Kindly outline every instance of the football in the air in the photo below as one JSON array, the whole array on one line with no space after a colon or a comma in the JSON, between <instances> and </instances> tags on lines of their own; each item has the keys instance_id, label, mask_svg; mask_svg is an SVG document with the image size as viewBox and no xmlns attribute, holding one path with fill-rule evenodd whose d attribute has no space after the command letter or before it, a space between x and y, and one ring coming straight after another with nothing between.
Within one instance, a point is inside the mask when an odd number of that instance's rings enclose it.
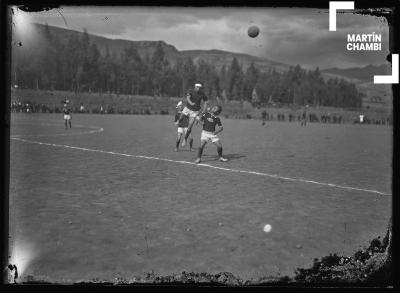
<instances>
[{"instance_id":1,"label":"football in the air","mask_svg":"<svg viewBox=\"0 0 400 293\"><path fill-rule=\"evenodd\" d=\"M258 36L260 31L258 27L256 26L253 26L249 27L248 31L248 35L253 38L254 38Z\"/></svg>"}]
</instances>

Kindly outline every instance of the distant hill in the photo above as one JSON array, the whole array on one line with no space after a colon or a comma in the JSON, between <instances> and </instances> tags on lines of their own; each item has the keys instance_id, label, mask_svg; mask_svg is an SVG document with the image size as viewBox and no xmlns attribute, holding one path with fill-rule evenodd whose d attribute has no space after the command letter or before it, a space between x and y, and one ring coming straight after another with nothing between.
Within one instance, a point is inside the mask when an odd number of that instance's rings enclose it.
<instances>
[{"instance_id":1,"label":"distant hill","mask_svg":"<svg viewBox=\"0 0 400 293\"><path fill-rule=\"evenodd\" d=\"M218 70L224 65L229 66L235 57L242 66L244 70L253 62L261 71L268 70L273 67L278 71L285 71L289 69L290 65L285 64L258 57L240 53L229 52L220 50L193 50L179 51L172 45L168 44L162 40L158 41L136 41L116 39L111 39L87 33L90 35L90 41L96 45L103 55L106 51L106 47L113 54L117 56L125 49L131 46L135 47L142 58L151 57L159 43L161 44L164 50L166 57L173 63L179 58L184 58L189 56L196 62L203 60L212 62ZM77 31L51 26L49 26L49 31L61 39L66 41L70 36L74 35L79 37L84 33ZM35 24L38 31L44 31L45 25L39 24Z\"/></svg>"},{"instance_id":2,"label":"distant hill","mask_svg":"<svg viewBox=\"0 0 400 293\"><path fill-rule=\"evenodd\" d=\"M163 41L134 41L118 39L111 39L91 34L88 32L90 37L90 41L96 45L100 52L104 55L107 48L111 54L115 54L117 56L125 50L131 46L135 47L138 51L142 58L151 57L159 43L161 44L168 59L174 59L179 56L179 52L174 46L170 45ZM50 32L55 35L60 39L66 41L72 36L74 35L78 37L82 36L83 32L76 31L52 26L49 27ZM45 28L45 25L35 23L35 26L38 32L43 32Z\"/></svg>"},{"instance_id":3,"label":"distant hill","mask_svg":"<svg viewBox=\"0 0 400 293\"><path fill-rule=\"evenodd\" d=\"M367 82L373 81L373 75L386 75L391 74L391 68L389 64L383 64L378 66L370 65L361 68L357 67L343 69L333 68L322 70L320 72L331 74L329 75L334 75L351 79L356 79Z\"/></svg>"},{"instance_id":4,"label":"distant hill","mask_svg":"<svg viewBox=\"0 0 400 293\"><path fill-rule=\"evenodd\" d=\"M356 67L343 69L335 68L326 69L321 71L326 77L335 78L343 78L348 81L356 84L357 88L367 96L363 100L363 105L376 108L383 108L385 109L392 108L392 93L391 86L387 84L373 84L374 75L391 75L391 66L388 64L383 64L378 66L370 65L363 67ZM371 101L377 98L381 101L378 103Z\"/></svg>"},{"instance_id":5,"label":"distant hill","mask_svg":"<svg viewBox=\"0 0 400 293\"><path fill-rule=\"evenodd\" d=\"M269 60L270 59L263 58L241 53L236 53L219 50L185 50L179 52L183 56L189 56L196 62L203 60L208 61L215 65L218 69L225 65L230 65L233 59L236 58L243 67L245 69L250 66L251 63L254 63L256 67L263 71L267 71L273 68L280 72L289 70L291 65L289 65Z\"/></svg>"},{"instance_id":6,"label":"distant hill","mask_svg":"<svg viewBox=\"0 0 400 293\"><path fill-rule=\"evenodd\" d=\"M218 70L224 65L228 67L235 57L244 70L252 63L262 71L267 71L273 68L279 72L287 71L292 65L290 65L242 53L231 52L219 50L185 50L179 51L172 45L161 40L157 41L136 41L117 39L111 39L104 37L94 35L88 32L91 42L95 44L102 54L104 55L108 47L109 52L117 56L123 52L126 48L133 46L144 59L152 56L158 44L161 44L168 60L173 63L179 58L184 58L191 57L196 63L202 60L207 61L215 65ZM389 85L377 85L373 84L373 76L390 74L391 70L390 66L385 64L378 66L370 65L360 68L349 68L345 69L335 68L331 68L320 71L325 79L332 78L342 78L357 85L358 89L366 94L365 102L376 96L383 96L383 103L387 106L391 106L391 90ZM83 32L57 27L49 26L50 32L55 35L61 40L67 41L70 36L82 37ZM38 24L34 24L36 30L41 34L44 30L46 25ZM26 45L26 49L33 48Z\"/></svg>"},{"instance_id":7,"label":"distant hill","mask_svg":"<svg viewBox=\"0 0 400 293\"><path fill-rule=\"evenodd\" d=\"M111 39L91 34L89 31L90 41L96 45L103 55L106 51L106 47L113 54L117 56L125 49L131 46L135 47L138 51L142 58L151 57L155 50L158 44L161 44L168 59L174 63L177 58L184 58L190 56L196 62L203 60L212 62L218 69L224 65L229 66L235 57L245 70L252 62L262 71L266 71L274 68L280 72L288 70L292 65L282 63L263 58L241 53L230 52L219 50L185 50L179 51L172 45L161 40L157 41L136 41L117 39ZM356 83L372 81L374 75L390 74L391 70L389 65L384 64L379 66L369 65L362 68L349 68L345 69L333 68L326 69L320 71L327 77L339 77ZM78 37L82 37L82 32L53 26L49 26L49 31L65 42L70 36L74 35ZM45 25L36 23L34 25L39 33L44 31Z\"/></svg>"}]
</instances>

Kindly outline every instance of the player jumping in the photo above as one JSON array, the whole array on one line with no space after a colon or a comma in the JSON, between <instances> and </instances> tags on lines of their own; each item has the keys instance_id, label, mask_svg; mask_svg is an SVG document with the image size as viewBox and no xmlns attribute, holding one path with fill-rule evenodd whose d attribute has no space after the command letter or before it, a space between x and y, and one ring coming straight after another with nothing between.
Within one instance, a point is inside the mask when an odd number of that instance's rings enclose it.
<instances>
[{"instance_id":1,"label":"player jumping","mask_svg":"<svg viewBox=\"0 0 400 293\"><path fill-rule=\"evenodd\" d=\"M189 121L188 128L183 141L182 146L185 146L188 138L191 133L193 125L200 113L201 107L201 101L204 101L204 107L202 113L204 113L207 108L208 100L207 96L203 92L201 89L203 86L203 84L199 82L195 84L194 90L189 92L186 97L187 101L186 106L183 110L180 118L175 124L177 127L181 117L182 119L184 114L189 116Z\"/></svg>"},{"instance_id":2,"label":"player jumping","mask_svg":"<svg viewBox=\"0 0 400 293\"><path fill-rule=\"evenodd\" d=\"M222 112L222 106L213 106L210 112L204 113L201 117L197 118L199 122L203 125L203 129L201 135L201 144L198 151L198 157L195 161L195 163L200 163L202 154L205 146L209 141L213 143L217 146L217 150L219 157L219 161L226 162L228 160L222 156L223 149L219 137L216 135L221 132L223 129L220 118L216 117ZM216 126L219 128L216 130Z\"/></svg>"},{"instance_id":3,"label":"player jumping","mask_svg":"<svg viewBox=\"0 0 400 293\"><path fill-rule=\"evenodd\" d=\"M177 127L178 127L177 132L178 132L175 151L179 152L179 145L183 134L184 137L187 133L189 121L189 116L185 115L182 116L182 114L183 104L181 100L177 105L176 107L178 111L175 116L175 122L178 122ZM192 151L193 141L192 135L190 133L189 137L189 141L190 151Z\"/></svg>"}]
</instances>

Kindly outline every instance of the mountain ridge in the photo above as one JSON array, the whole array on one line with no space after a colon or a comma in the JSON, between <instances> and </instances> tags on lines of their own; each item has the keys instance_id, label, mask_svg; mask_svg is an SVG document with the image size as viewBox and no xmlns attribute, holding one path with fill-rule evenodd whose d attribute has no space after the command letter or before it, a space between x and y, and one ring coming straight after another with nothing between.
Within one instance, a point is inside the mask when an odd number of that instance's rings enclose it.
<instances>
[{"instance_id":1,"label":"mountain ridge","mask_svg":"<svg viewBox=\"0 0 400 293\"><path fill-rule=\"evenodd\" d=\"M203 60L207 60L215 64L218 70L223 64L227 65L236 57L245 70L252 62L262 70L267 70L273 67L278 71L287 70L293 65L286 64L260 57L238 52L233 52L216 49L204 50L179 50L174 46L162 40L155 41L143 40L136 40L114 39L96 35L89 32L87 32L90 38L90 41L96 45L101 53L105 54L107 47L110 53L118 54L122 52L125 48L129 48L131 45L137 49L139 54L143 58L150 58L154 52L157 44L161 44L165 53L166 58L174 63L177 59L182 58L190 57L196 62ZM49 25L48 27L51 33L55 33L65 41L70 35L81 36L83 32ZM42 30L47 26L43 24L34 23L37 29Z\"/></svg>"},{"instance_id":2,"label":"mountain ridge","mask_svg":"<svg viewBox=\"0 0 400 293\"><path fill-rule=\"evenodd\" d=\"M387 75L391 74L391 67L389 64L373 65L370 64L363 67L338 68L335 67L322 70L320 72L336 75L347 77L347 78L358 79L362 81L369 81L373 80L373 75Z\"/></svg>"},{"instance_id":3,"label":"mountain ridge","mask_svg":"<svg viewBox=\"0 0 400 293\"><path fill-rule=\"evenodd\" d=\"M212 62L219 70L224 65L229 65L235 57L242 66L244 70L253 62L261 71L266 71L273 68L280 72L288 70L296 65L287 64L261 57L239 52L234 52L217 49L213 49L201 50L197 49L187 50L179 50L173 45L161 40L154 41L146 40L140 40L112 39L87 32L90 37L91 42L95 44L101 53L105 54L107 47L110 53L118 54L131 45L135 47L142 58L150 58L154 52L157 44L161 44L167 58L173 63L179 58L184 58L191 57L196 64L201 60ZM385 64L375 65L370 64L363 67L338 68L334 67L320 70L326 77L339 77L358 84L373 81L373 75L383 75L390 74L390 65ZM65 39L72 35L81 36L83 32L71 29L48 25L50 32L55 33ZM47 26L39 23L33 23L39 30L43 30Z\"/></svg>"},{"instance_id":4,"label":"mountain ridge","mask_svg":"<svg viewBox=\"0 0 400 293\"><path fill-rule=\"evenodd\" d=\"M147 40L135 40L113 39L88 33L91 42L95 44L103 56L106 52L107 48L111 54L121 54L123 50L132 46L137 49L140 56L145 60L151 57L155 50L158 44L161 44L167 58L173 65L178 59L190 57L196 64L201 60L213 63L218 71L224 64L227 68L235 57L244 70L252 63L261 71L267 71L273 69L279 72L283 72L288 70L295 65L286 64L268 59L239 52L232 52L218 49L198 50L179 50L174 46L162 40L153 41ZM383 64L378 66L374 65L368 65L364 67L336 68L320 69L321 74L325 79L332 78L342 78L355 84L357 88L366 93L368 99L376 95L383 96L390 96L391 92L390 88L384 85L377 85L373 84L373 75L383 75L390 74L390 65ZM49 31L65 41L72 35L80 38L84 32L48 25ZM46 27L44 24L34 23L37 30L43 32Z\"/></svg>"}]
</instances>

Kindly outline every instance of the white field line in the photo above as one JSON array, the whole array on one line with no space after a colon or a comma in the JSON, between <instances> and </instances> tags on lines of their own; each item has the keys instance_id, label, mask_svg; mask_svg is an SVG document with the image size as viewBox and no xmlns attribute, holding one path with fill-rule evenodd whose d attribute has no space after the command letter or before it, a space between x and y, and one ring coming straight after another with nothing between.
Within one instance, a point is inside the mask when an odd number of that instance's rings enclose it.
<instances>
[{"instance_id":1,"label":"white field line","mask_svg":"<svg viewBox=\"0 0 400 293\"><path fill-rule=\"evenodd\" d=\"M196 166L211 168L230 172L255 175L290 181L315 184L319 185L348 190L352 190L383 195L391 195L391 194L382 192L375 190L366 189L339 185L298 178L283 177L278 175L252 171L236 169L225 168L202 163L198 164L193 162L185 161L181 161L151 156L134 155L130 154L107 151L96 149L86 148L60 144L48 143L38 141L28 140L13 136L11 139L23 142L42 145L63 148L78 150L83 151L94 152L113 155L120 156L137 158L170 162L182 164L188 164ZM101 127L98 131L103 131Z\"/></svg>"}]
</instances>

